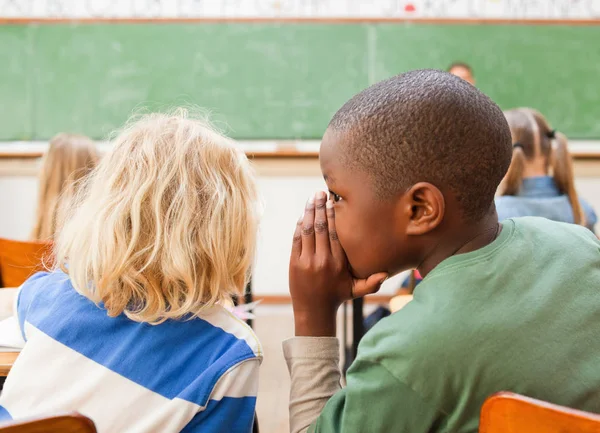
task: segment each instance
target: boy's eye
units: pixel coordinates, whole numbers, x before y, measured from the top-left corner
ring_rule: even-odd
[[[338,202],[342,200],[342,197],[335,193],[331,191],[329,191],[330,195],[329,199],[333,201],[334,202]]]

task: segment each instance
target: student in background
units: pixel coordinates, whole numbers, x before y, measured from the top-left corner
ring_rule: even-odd
[[[98,162],[99,156],[93,141],[82,135],[62,133],[52,138],[47,151],[44,156],[39,176],[39,187],[37,208],[34,227],[31,236],[32,240],[53,240],[56,231],[61,222],[66,207],[77,191],[81,179],[93,169]]]
[[[455,62],[448,68],[448,72],[461,78],[471,84],[475,86],[475,80],[472,68],[468,64],[461,62]]]
[[[505,390],[592,412],[600,412],[600,345],[596,343],[600,330],[600,242],[587,228],[571,224],[561,224],[542,218],[519,218],[499,223],[494,203],[495,193],[512,160],[511,131],[500,108],[476,88],[448,73],[427,70],[409,72],[376,84],[353,97],[333,117],[323,137],[320,153],[321,169],[330,192],[329,201],[323,191],[309,199],[295,232],[290,262],[290,289],[293,305],[296,337],[284,342],[284,353],[291,376],[290,414],[291,432],[331,433],[448,432],[477,433],[482,403],[492,394]],[[386,277],[416,267],[424,278],[414,291],[414,299],[397,312],[380,321],[362,338],[356,358],[347,373],[345,388],[340,387],[339,344],[336,334],[336,311],[343,301],[377,291]]]
[[[595,212],[587,202],[579,198],[575,187],[571,156],[568,149],[567,137],[552,128],[542,114],[532,109],[522,108],[508,111],[505,115],[511,130],[513,145],[513,153],[511,165],[499,189],[500,196],[495,201],[500,220],[514,217],[529,216],[540,216],[556,221],[573,223],[585,226],[593,231],[597,220]]]
[[[0,420],[74,411],[82,412],[95,422],[99,432],[251,432],[254,416],[262,348],[251,329],[222,306],[233,296],[243,294],[254,253],[257,228],[255,180],[247,158],[229,140],[211,129],[206,123],[189,118],[183,110],[170,115],[150,114],[126,127],[115,140],[110,151],[85,181],[87,187],[76,195],[56,243],[55,262],[60,269],[32,276],[19,290],[16,306],[18,319],[26,344],[8,377],[0,399]]]

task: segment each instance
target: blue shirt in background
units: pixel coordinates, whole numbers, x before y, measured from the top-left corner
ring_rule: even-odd
[[[549,176],[523,178],[523,184],[517,196],[502,196],[496,198],[496,206],[500,222],[501,221],[509,218],[530,216],[544,217],[554,221],[570,223],[574,223],[573,214],[571,206],[567,195],[561,194],[553,178]],[[592,232],[597,221],[597,216],[590,204],[580,198],[580,202],[587,221],[586,225]]]

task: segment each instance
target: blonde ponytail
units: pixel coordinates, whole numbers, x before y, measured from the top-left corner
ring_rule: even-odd
[[[572,159],[568,147],[567,137],[562,133],[551,131],[549,138],[553,139],[552,143],[551,160],[552,174],[558,188],[562,193],[567,195],[573,212],[574,223],[585,226],[587,221],[577,194],[574,183],[574,178],[572,164]]]

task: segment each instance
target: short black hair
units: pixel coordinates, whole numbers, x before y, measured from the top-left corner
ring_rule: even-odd
[[[470,74],[473,75],[473,70],[471,66],[466,63],[462,62],[454,62],[448,67],[447,71],[450,72],[455,68],[463,68],[469,71]]]
[[[489,97],[463,80],[446,72],[434,70],[414,70],[372,85],[349,100],[334,116],[329,125],[330,130],[344,133],[342,161],[365,172],[372,178],[380,197],[400,193],[419,181],[429,182],[441,189],[448,188],[455,194],[466,220],[481,219],[490,209],[498,186],[510,165],[512,155],[511,132],[502,111]]]

